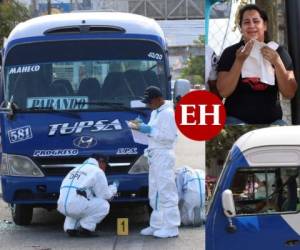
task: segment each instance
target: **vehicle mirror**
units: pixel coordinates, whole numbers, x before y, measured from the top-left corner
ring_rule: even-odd
[[[175,103],[179,101],[181,97],[188,93],[189,92],[191,88],[191,84],[188,80],[184,79],[178,79],[177,81],[176,79],[174,86],[173,99]]]
[[[233,198],[233,195],[231,190],[227,189],[228,190],[223,191],[222,196],[222,204],[224,212],[226,216],[226,217],[231,218],[235,216],[236,216],[235,206]]]

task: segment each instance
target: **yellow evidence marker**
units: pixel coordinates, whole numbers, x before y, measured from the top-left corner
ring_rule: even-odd
[[[117,235],[121,235],[124,236],[124,235],[128,235],[129,231],[129,229],[128,218],[117,218]]]

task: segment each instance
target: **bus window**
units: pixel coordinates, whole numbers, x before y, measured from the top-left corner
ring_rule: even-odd
[[[299,168],[246,168],[238,170],[232,182],[231,189],[233,193],[237,215],[246,214],[264,213],[283,212],[293,212],[300,211],[299,195],[300,189]]]

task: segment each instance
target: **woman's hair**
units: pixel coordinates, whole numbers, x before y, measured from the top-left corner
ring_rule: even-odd
[[[238,17],[238,23],[240,27],[242,26],[242,22],[243,18],[245,12],[248,11],[254,10],[258,12],[261,18],[263,19],[264,23],[268,23],[268,17],[266,11],[265,11],[258,6],[254,4],[248,4],[244,6],[239,10]],[[265,31],[265,42],[269,41],[269,36],[267,31]]]
[[[239,26],[243,25],[242,24],[243,16],[246,11],[255,10],[259,13],[260,17],[262,18],[264,22],[268,22],[268,17],[266,12],[256,5],[254,4],[248,4],[244,6],[239,10],[238,19]]]

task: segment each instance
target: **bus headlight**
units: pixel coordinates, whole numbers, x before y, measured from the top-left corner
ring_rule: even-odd
[[[7,166],[2,166],[3,170],[6,170],[6,174],[9,175],[14,176],[18,176],[39,177],[43,177],[44,175],[42,172],[30,158],[23,156],[15,155],[3,154],[2,157],[2,164],[4,164]]]
[[[138,159],[129,170],[128,173],[129,174],[139,174],[148,173],[149,171],[149,166],[147,158],[143,155],[138,158]]]
[[[0,171],[0,175],[8,175],[8,171],[7,160],[7,154],[2,153],[1,162]]]

